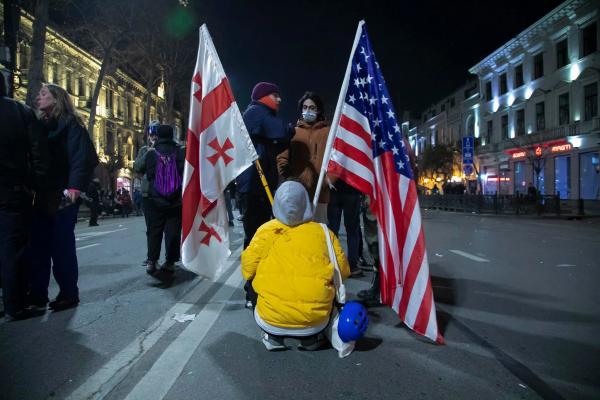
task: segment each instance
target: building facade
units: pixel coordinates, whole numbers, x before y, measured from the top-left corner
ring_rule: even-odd
[[[421,175],[419,184],[425,188],[432,189],[434,185],[441,186],[447,181],[464,182],[476,178],[473,173],[465,174],[462,167],[460,152],[463,136],[479,136],[479,109],[480,105],[478,81],[474,79],[467,82],[453,93],[434,104],[422,113],[418,125],[409,130],[409,142],[418,158],[428,146],[445,145],[451,147],[455,152],[453,171],[451,176],[444,176],[440,175],[432,176]]]
[[[479,79],[479,127],[472,133],[477,139],[476,162],[481,173],[482,191],[488,194],[508,194],[525,193],[530,185],[536,186],[540,193],[548,195],[558,194],[562,199],[600,199],[600,124],[598,91],[600,74],[599,29],[600,0],[568,0],[468,70]]]
[[[90,134],[97,150],[101,163],[96,172],[101,181],[102,189],[113,190],[123,187],[131,191],[134,185],[133,162],[138,150],[144,143],[144,128],[149,121],[154,120],[162,121],[165,102],[163,85],[159,86],[150,96],[149,115],[145,115],[146,105],[146,90],[143,85],[121,70],[117,70],[105,76],[97,103],[94,129]],[[54,30],[47,28],[43,71],[44,81],[64,87],[70,95],[77,111],[87,125],[90,115],[92,95],[98,78],[101,64],[100,60]],[[22,101],[26,97],[28,69],[31,58],[31,45],[33,17],[22,11],[19,26],[19,37],[17,55],[17,85],[14,97]],[[181,113],[175,112],[175,124],[176,137],[180,137],[182,122]]]

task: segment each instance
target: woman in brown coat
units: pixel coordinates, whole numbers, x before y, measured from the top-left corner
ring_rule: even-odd
[[[293,177],[298,179],[306,188],[312,201],[314,197],[330,128],[324,117],[324,109],[322,99],[315,92],[306,92],[299,101],[298,105],[301,116],[295,128],[295,134],[290,143],[289,148],[278,155],[277,162],[279,173],[283,179]],[[323,186],[320,193],[317,207],[314,213],[314,221],[327,223],[327,204],[329,200],[329,178]]]

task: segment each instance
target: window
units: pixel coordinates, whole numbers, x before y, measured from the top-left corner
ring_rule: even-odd
[[[521,65],[519,65],[515,67],[515,76],[514,87],[516,88],[521,86],[524,84],[523,75],[523,66]]]
[[[490,144],[492,143],[493,131],[493,122],[494,121],[490,120],[488,121],[487,122],[486,143],[486,144]]]
[[[492,83],[491,81],[487,81],[485,84],[486,101],[487,100],[492,100]]]
[[[593,83],[584,87],[584,120],[590,120],[594,117],[598,117],[598,83]]]
[[[558,99],[559,107],[559,125],[563,125],[568,124],[570,120],[569,101],[569,94],[567,93],[563,93],[565,94],[560,95]]]
[[[66,91],[70,94],[74,94],[73,89],[72,80],[73,82],[72,75],[72,71],[68,70],[67,70],[65,74],[66,84]]]
[[[29,55],[28,51],[29,51],[28,47],[22,44],[20,45],[19,46],[19,67],[22,69],[27,69],[29,66]]]
[[[85,79],[82,77],[81,76],[78,80],[78,96],[82,97],[85,96]]]
[[[542,77],[544,74],[543,53],[538,53],[534,58],[534,80]]]
[[[500,75],[500,93],[501,95],[506,93],[508,91],[507,84],[507,77],[506,73],[504,73]]]
[[[453,96],[450,100],[450,106],[451,108],[455,106],[455,99]]]
[[[568,43],[567,39],[563,39],[563,40],[557,43],[556,46],[557,70],[558,69],[568,64],[569,64],[568,57]]]
[[[524,161],[514,162],[514,190],[515,194],[520,193],[522,194],[526,193],[527,189],[528,182],[526,180],[526,170]]]
[[[555,158],[555,191],[559,198],[564,199],[568,199],[570,196],[570,156],[561,156]]]
[[[507,139],[509,138],[508,119],[508,115],[503,115],[501,118],[502,137],[503,139]]]
[[[535,108],[536,112],[536,130],[539,131],[543,131],[545,128],[545,102],[541,102],[536,104]]]
[[[600,166],[600,153],[596,152],[592,152],[590,153],[585,153],[580,155],[580,198],[585,199],[598,199],[598,195],[600,188],[600,174],[598,173]]]
[[[597,25],[595,21],[594,23],[589,25],[583,29],[582,41],[583,43],[582,53],[582,57],[584,57],[595,52],[597,49]]]
[[[523,136],[525,133],[525,114],[524,109],[521,109],[516,111],[516,135],[519,136]]]
[[[52,83],[59,85],[60,85],[59,78],[58,68],[58,64],[53,64],[52,71]]]

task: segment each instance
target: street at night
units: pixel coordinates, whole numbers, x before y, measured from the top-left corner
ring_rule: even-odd
[[[331,348],[315,352],[290,351],[275,353],[265,352],[250,311],[245,309],[239,264],[241,226],[232,227],[230,267],[216,284],[179,269],[173,281],[161,282],[147,275],[140,263],[144,256],[143,218],[105,219],[95,230],[79,224],[77,231],[82,303],[78,308],[13,324],[0,324],[2,372],[0,378],[3,399],[85,399],[300,398],[387,398],[594,399],[600,395],[600,356],[596,338],[600,323],[597,284],[599,277],[600,219],[578,221],[479,216],[424,210],[425,231],[439,320],[447,346],[438,346],[421,339],[402,326],[394,312],[386,307],[369,308],[371,326],[353,354],[341,360]],[[369,284],[370,274],[362,278],[347,281],[351,298]],[[172,319],[177,313],[197,315],[195,321],[179,323]],[[18,358],[18,368],[7,368]]]

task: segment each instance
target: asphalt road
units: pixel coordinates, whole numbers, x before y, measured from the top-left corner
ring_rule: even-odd
[[[384,307],[370,308],[371,327],[352,355],[340,360],[333,349],[312,352],[290,351],[270,353],[264,349],[251,313],[243,307],[242,278],[238,268],[242,241],[240,225],[232,227],[230,267],[217,282],[211,282],[179,269],[173,281],[160,281],[146,275],[140,264],[146,255],[143,218],[100,220],[101,226],[92,229],[81,223],[77,228],[81,300],[79,308],[14,323],[0,323],[0,399],[298,399],[401,399],[587,399],[600,398],[600,347],[595,340],[600,329],[600,300],[597,288],[600,263],[600,220],[570,221],[483,217],[440,212],[424,212],[426,238],[438,315],[448,345],[439,347],[410,333],[390,310]],[[351,296],[369,285],[369,277],[348,280],[347,286]],[[178,313],[195,315],[194,321],[176,322],[171,318]]]

